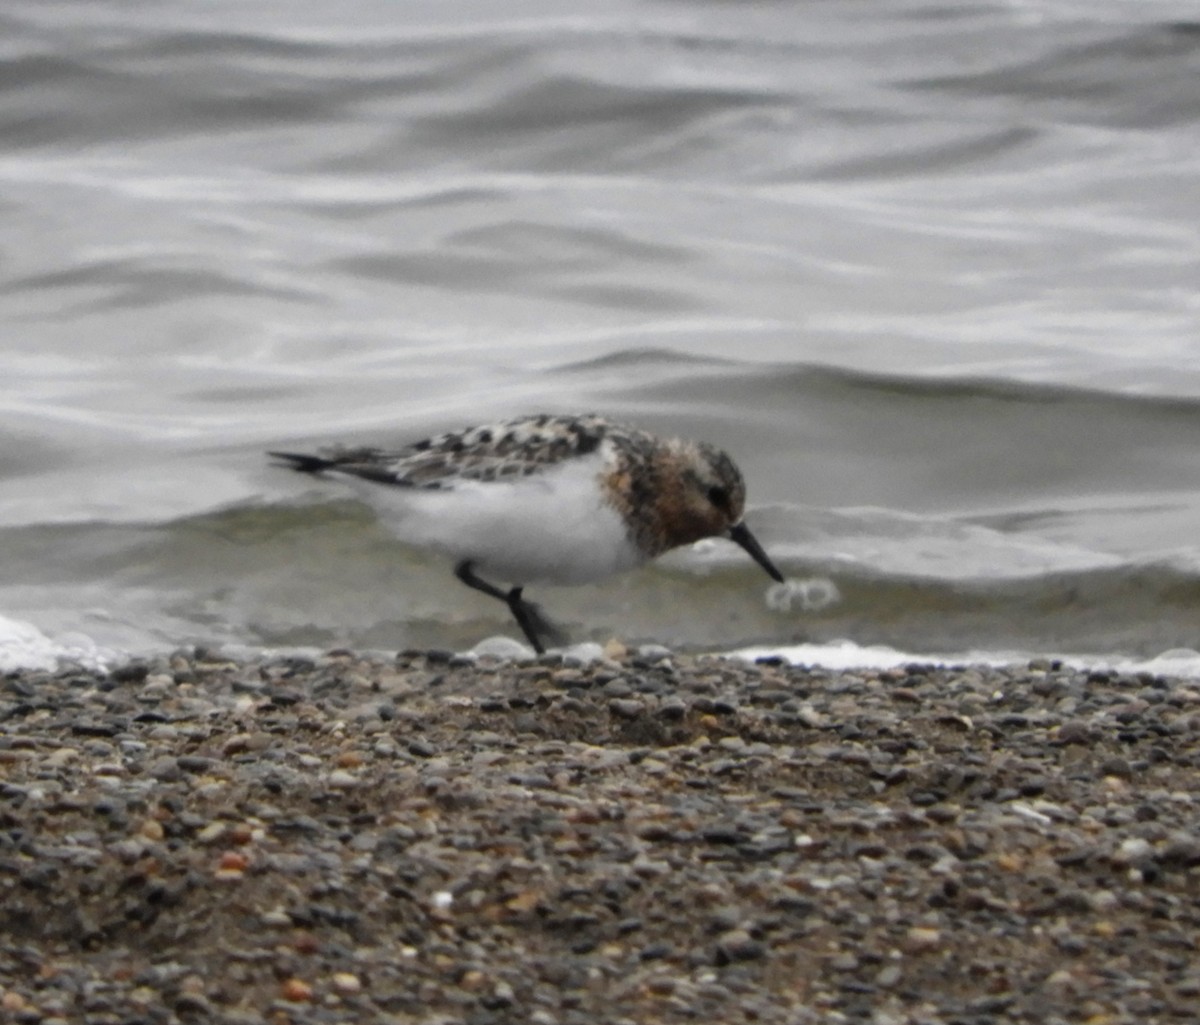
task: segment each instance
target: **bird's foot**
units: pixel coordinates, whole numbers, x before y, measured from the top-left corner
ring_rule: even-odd
[[[511,612],[537,654],[545,653],[544,639],[553,645],[564,645],[568,639],[564,630],[552,622],[545,614],[539,605],[524,599],[521,587],[514,587],[508,593],[505,599]]]

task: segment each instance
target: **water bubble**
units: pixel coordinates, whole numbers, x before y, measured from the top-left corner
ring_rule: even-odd
[[[800,611],[809,612],[820,611],[840,601],[842,596],[833,581],[827,578],[810,578],[802,579],[790,578],[781,583],[773,585],[766,591],[766,604],[772,611],[783,612],[792,611],[794,604]]]

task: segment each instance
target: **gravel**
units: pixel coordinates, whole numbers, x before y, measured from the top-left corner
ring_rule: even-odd
[[[100,673],[79,669],[0,676],[0,1020],[22,1023],[527,1023],[549,1025],[738,1021],[768,1023],[1114,1023],[1194,1021],[1200,990],[1200,682],[1066,668],[1051,659],[1007,668],[973,666],[846,672],[680,655],[658,648],[629,653],[614,645],[596,661],[472,659],[441,651],[229,661],[210,651],[189,651]]]

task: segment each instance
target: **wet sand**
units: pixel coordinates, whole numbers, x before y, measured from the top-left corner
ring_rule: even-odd
[[[0,1019],[28,1023],[314,1022],[485,1023],[808,1022],[922,1023],[1194,1021],[1200,1000],[1200,682],[1066,669],[1049,660],[1005,669],[970,667],[838,672],[615,648],[600,662],[477,662],[436,652],[233,662],[200,650],[112,671],[19,672],[0,678]]]

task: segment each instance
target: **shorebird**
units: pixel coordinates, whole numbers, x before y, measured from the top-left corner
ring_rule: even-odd
[[[315,475],[336,474],[353,483],[399,539],[449,555],[460,582],[505,603],[535,652],[545,652],[543,639],[555,639],[557,632],[538,607],[523,596],[528,583],[583,584],[640,566],[673,548],[707,538],[724,537],[741,546],[776,582],[785,579],[743,522],[745,484],[738,467],[724,451],[705,443],[659,436],[594,415],[538,414],[446,433],[396,449],[334,447],[313,453],[269,452],[293,470]]]

